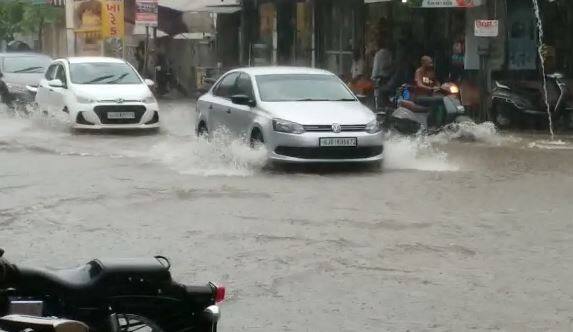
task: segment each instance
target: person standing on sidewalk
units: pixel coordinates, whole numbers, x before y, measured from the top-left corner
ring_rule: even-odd
[[[387,47],[385,38],[381,38],[378,42],[378,50],[374,57],[372,69],[372,73],[371,77],[375,84],[376,88],[375,92],[376,106],[377,110],[383,107],[388,101],[388,96],[384,93],[380,87],[384,85],[388,80],[391,76],[392,57],[390,51]]]

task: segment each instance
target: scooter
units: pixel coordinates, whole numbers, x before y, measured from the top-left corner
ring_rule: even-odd
[[[452,83],[443,83],[436,91],[432,97],[428,98],[417,98],[412,96],[412,92],[416,88],[408,84],[404,84],[396,90],[396,95],[393,97],[394,109],[383,112],[378,112],[377,116],[383,128],[395,130],[403,134],[409,135],[419,133],[431,134],[440,132],[445,129],[449,129],[456,124],[466,122],[474,122],[466,113],[465,107],[461,104],[460,93],[458,86]]]
[[[490,118],[499,128],[508,128],[518,126],[546,124],[548,119],[547,106],[545,102],[545,96],[543,88],[538,82],[533,83],[525,82],[509,82],[495,81],[490,102]],[[560,120],[564,127],[569,129],[573,128],[573,105],[569,91],[568,85],[563,75],[559,73],[555,73],[547,76],[547,99],[552,120],[557,124]]]
[[[200,285],[185,285],[174,281],[171,276],[169,260],[161,256],[140,259],[96,259],[76,268],[63,270],[55,270],[18,266],[1,257],[3,252],[0,248],[0,316],[13,315],[29,315],[37,317],[55,317],[83,322],[92,331],[109,331],[113,332],[143,330],[156,332],[163,331],[215,332],[220,318],[218,303],[224,300],[226,288],[211,283]]]

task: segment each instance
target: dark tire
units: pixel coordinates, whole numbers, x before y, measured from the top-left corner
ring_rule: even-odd
[[[199,125],[196,133],[197,137],[204,138],[208,137],[208,128],[205,122],[201,122]]]
[[[254,149],[258,147],[259,147],[265,143],[264,138],[261,131],[258,129],[254,129],[251,135],[250,142],[250,147]]]
[[[511,118],[507,114],[506,107],[497,103],[493,103],[491,107],[490,114],[490,118],[497,128],[503,129],[507,129],[512,127],[514,123]]]

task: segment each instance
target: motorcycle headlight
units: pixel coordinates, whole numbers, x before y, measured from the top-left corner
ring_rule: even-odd
[[[96,101],[92,99],[87,97],[81,96],[76,96],[77,102],[81,104],[90,104],[95,102]]]
[[[450,88],[450,93],[453,94],[458,94],[460,91],[459,87],[456,85],[451,85]]]
[[[157,103],[157,102],[154,96],[149,96],[144,99],[143,98],[143,103],[149,104],[156,103]]]
[[[365,129],[367,133],[373,134],[381,131],[378,120],[376,119],[367,124]]]
[[[297,134],[301,134],[305,132],[304,127],[300,124],[281,119],[273,119],[273,129],[278,132]]]

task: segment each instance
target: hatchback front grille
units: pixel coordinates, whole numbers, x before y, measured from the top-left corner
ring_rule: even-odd
[[[285,156],[290,157],[305,159],[358,159],[374,157],[381,154],[383,151],[383,146],[348,147],[292,147],[280,146],[275,149],[275,153]]]
[[[100,105],[95,107],[94,106],[94,111],[98,116],[102,124],[135,124],[139,123],[143,115],[146,111],[146,107],[142,105]],[[134,112],[134,118],[116,119],[112,119],[108,118],[108,112]]]
[[[306,125],[302,127],[308,132],[333,132],[332,125]],[[366,125],[341,125],[341,132],[361,132],[366,130]]]

